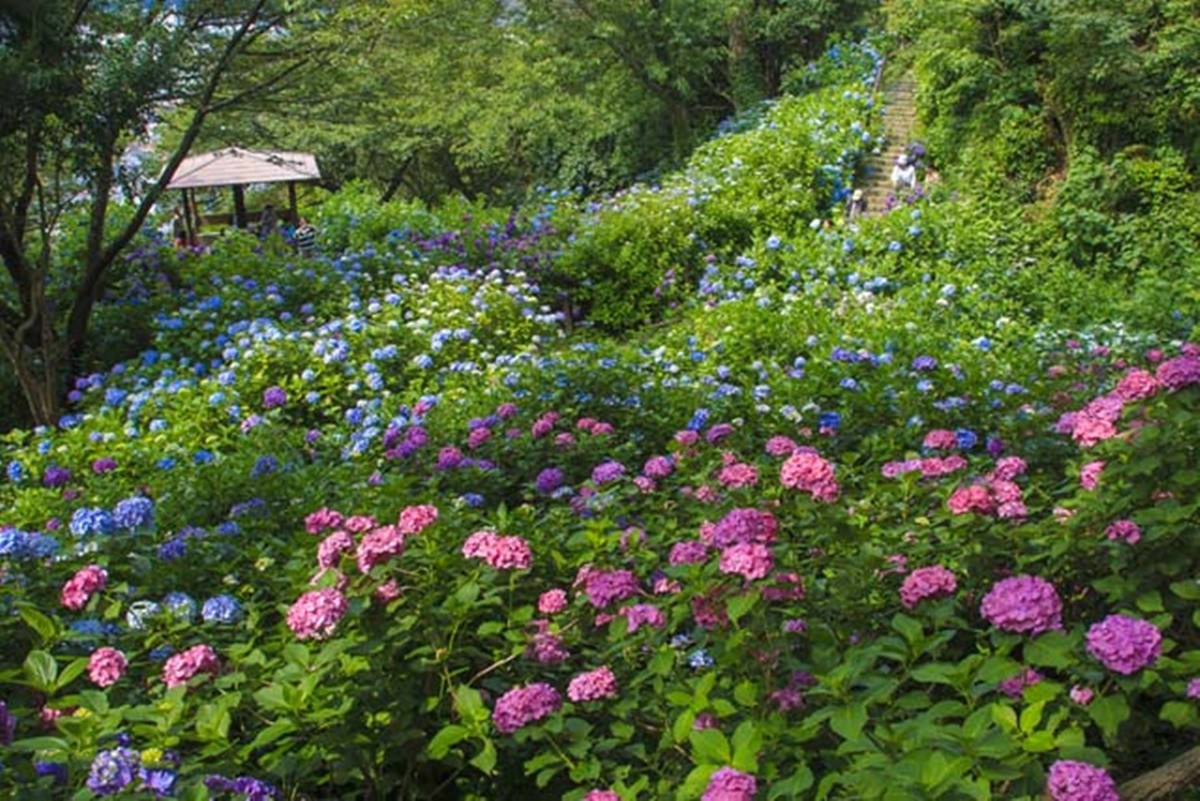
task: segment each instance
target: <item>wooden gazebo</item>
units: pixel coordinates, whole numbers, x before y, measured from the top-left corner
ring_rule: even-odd
[[[183,206],[187,236],[190,241],[197,240],[201,222],[194,191],[199,188],[232,187],[234,206],[234,215],[207,215],[206,222],[230,223],[239,228],[246,228],[261,216],[261,211],[247,214],[244,191],[247,185],[252,184],[285,182],[288,186],[289,209],[286,219],[294,223],[297,219],[296,183],[317,181],[321,178],[315,156],[308,153],[252,150],[237,146],[189,157],[181,162],[166,188],[180,190],[183,195]]]

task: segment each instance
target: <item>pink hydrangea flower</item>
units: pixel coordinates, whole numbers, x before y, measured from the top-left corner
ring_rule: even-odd
[[[74,611],[82,609],[88,602],[94,593],[102,590],[106,587],[108,575],[106,571],[97,565],[92,564],[80,569],[72,578],[65,583],[61,591],[61,602],[63,606]]]
[[[717,770],[711,777],[703,795],[701,801],[752,801],[754,795],[757,791],[757,781],[753,775],[741,772],[731,767],[726,766]]]
[[[1105,533],[1108,539],[1113,540],[1122,540],[1128,544],[1136,544],[1141,538],[1141,532],[1140,528],[1134,521],[1126,519],[1122,519],[1109,524],[1106,528]]]
[[[1069,692],[1069,697],[1075,703],[1084,706],[1089,705],[1094,698],[1094,692],[1092,689],[1078,685],[1073,685]]]
[[[724,549],[720,555],[719,568],[722,573],[741,575],[747,581],[753,581],[765,577],[770,571],[773,566],[773,556],[769,547],[763,544],[750,542],[732,545]]]
[[[922,447],[929,450],[953,450],[958,448],[958,441],[955,432],[944,429],[935,429],[928,432],[925,436],[922,443]]]
[[[310,534],[318,534],[331,528],[335,528],[343,523],[344,517],[341,513],[335,510],[327,508],[322,508],[309,514],[305,519],[306,531]]]
[[[570,680],[567,690],[567,696],[573,702],[578,703],[617,697],[618,689],[616,678],[611,669],[605,665],[593,670],[578,674]]]
[[[637,631],[642,625],[648,625],[654,628],[660,628],[666,625],[666,619],[664,613],[657,607],[652,604],[636,604],[621,608],[618,613],[627,619],[628,625],[628,631],[632,633]]]
[[[1075,420],[1072,432],[1072,438],[1084,448],[1089,448],[1100,442],[1116,436],[1117,430],[1113,422],[1094,417],[1080,415]]]
[[[122,652],[114,648],[105,646],[96,649],[89,658],[88,669],[89,679],[99,687],[105,688],[115,683],[122,677],[128,666],[128,660]]]
[[[1101,475],[1105,466],[1105,462],[1097,460],[1088,463],[1083,466],[1080,471],[1080,483],[1083,488],[1089,490],[1094,490],[1098,484]]]
[[[385,604],[397,599],[401,596],[402,592],[400,587],[396,579],[389,579],[374,590],[371,597],[377,602]]]
[[[1148,398],[1156,394],[1160,387],[1159,383],[1153,374],[1139,368],[1132,368],[1122,377],[1114,391],[1115,395],[1127,403]]]
[[[765,451],[769,456],[778,457],[790,456],[797,448],[797,443],[789,437],[781,435],[777,435],[770,438],[765,445]]]
[[[582,577],[584,591],[593,607],[600,609],[604,608],[615,602],[637,595],[641,590],[640,584],[632,572],[628,570],[605,571],[590,569]]]
[[[754,466],[744,463],[736,463],[723,467],[718,474],[718,481],[727,488],[741,488],[753,486],[759,481],[758,470]]]
[[[1034,685],[1041,681],[1043,677],[1034,669],[1025,666],[1016,675],[1000,682],[999,689],[1002,693],[1012,698],[1019,698],[1026,687]]]
[[[805,587],[801,576],[794,572],[781,572],[773,575],[769,586],[764,586],[761,592],[764,599],[773,602],[802,600],[805,595]]]
[[[557,711],[561,706],[562,700],[557,690],[549,684],[538,682],[525,686],[512,688],[498,699],[493,710],[492,719],[500,733],[510,734],[518,729],[542,719]]]
[[[544,592],[539,596],[538,605],[538,609],[541,614],[555,614],[566,609],[567,605],[567,596],[565,590],[558,588]]]
[[[697,540],[688,540],[674,543],[668,555],[668,563],[673,566],[684,564],[694,564],[704,562],[708,555],[708,547],[704,542]]]
[[[1061,627],[1062,603],[1053,585],[1040,577],[1021,575],[998,581],[983,598],[980,607],[982,616],[998,628],[1009,632],[1036,634]]]
[[[959,515],[974,513],[984,515],[991,515],[995,510],[995,503],[988,487],[982,484],[973,484],[968,486],[957,488],[947,501],[947,507],[952,514]]]
[[[502,536],[490,531],[483,530],[473,533],[464,544],[462,551],[464,557],[482,559],[491,567],[498,569],[529,569],[532,565],[532,553],[527,542],[519,536]]]
[[[373,516],[365,515],[356,515],[345,519],[341,525],[346,530],[355,534],[365,533],[379,526],[378,522]]]
[[[216,653],[209,645],[200,644],[172,656],[163,664],[162,679],[168,688],[184,684],[194,677],[202,673],[214,675],[220,671],[220,664]]]
[[[949,475],[965,468],[968,464],[966,458],[958,454],[945,457],[928,457],[920,460],[919,468],[924,478],[935,478]]]
[[[957,589],[956,577],[951,571],[939,564],[929,567],[917,568],[907,575],[899,591],[902,604],[910,610],[925,599],[953,595]]]
[[[398,526],[379,526],[362,538],[357,548],[356,555],[356,562],[361,573],[367,574],[377,565],[384,563],[403,554],[405,547],[405,537]]]
[[[528,655],[541,664],[560,664],[570,658],[570,652],[561,638],[548,630],[548,623],[544,621],[535,621],[538,629],[533,636],[532,642],[527,652]]]
[[[620,797],[615,791],[595,789],[584,795],[583,801],[621,801]]]
[[[1200,699],[1200,677],[1189,680],[1186,690],[1186,697],[1193,700]]]
[[[318,547],[317,560],[319,566],[323,568],[333,568],[338,565],[341,555],[354,549],[354,543],[350,534],[343,530],[337,530],[325,538]]]
[[[396,526],[403,535],[409,536],[419,533],[434,523],[438,518],[439,512],[437,507],[433,505],[415,505],[407,507],[400,512]]]
[[[330,636],[348,609],[348,601],[337,588],[325,588],[304,593],[293,603],[287,615],[287,625],[299,639],[324,639]]]
[[[1024,459],[1018,456],[1007,456],[997,460],[996,465],[992,473],[993,478],[1007,481],[1011,481],[1027,471],[1027,465]]]
[[[825,502],[832,502],[837,499],[840,489],[834,477],[834,468],[830,463],[818,454],[810,452],[795,452],[782,465],[780,474],[782,486],[810,493],[815,499]]]
[[[668,476],[674,471],[674,461],[669,457],[660,455],[649,458],[643,465],[642,473],[647,477],[655,479],[660,479]]]
[[[1051,765],[1048,778],[1047,791],[1052,801],[1121,801],[1114,781],[1105,770],[1087,763],[1067,760],[1058,760]]]
[[[763,544],[771,544],[776,540],[777,521],[771,513],[747,507],[733,509],[714,524],[706,522],[700,527],[700,541],[718,548],[723,548],[734,544],[752,542]]]
[[[1089,628],[1086,636],[1087,650],[1107,668],[1123,675],[1130,675],[1153,664],[1161,653],[1162,635],[1157,627],[1146,621],[1119,615],[1111,615]]]

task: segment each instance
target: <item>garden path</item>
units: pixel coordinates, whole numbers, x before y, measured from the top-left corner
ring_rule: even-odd
[[[872,156],[867,163],[862,186],[867,202],[868,213],[874,214],[883,211],[891,189],[890,176],[892,166],[905,145],[913,140],[915,121],[915,96],[916,83],[910,76],[906,75],[891,82],[883,91],[883,108],[885,127],[884,147],[880,153]]]

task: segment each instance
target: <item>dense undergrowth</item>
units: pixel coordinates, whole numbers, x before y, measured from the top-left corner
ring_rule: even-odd
[[[871,48],[841,47],[808,75],[821,89],[777,104],[698,151],[684,172],[601,201],[548,192],[518,211],[399,204],[372,210],[352,190],[321,219],[327,257],[305,262],[233,237],[206,254],[147,251],[128,262],[126,303],[106,307],[105,327],[143,320],[151,345],[136,357],[75,381],[72,412],[55,429],[15,430],[5,439],[0,542],[0,787],[18,799],[50,794],[254,798],[1043,798],[1114,798],[1110,786],[1174,757],[1196,730],[1200,669],[1195,545],[1200,348],[1190,342],[1198,300],[1166,253],[1196,248],[1190,228],[1153,239],[1135,216],[1104,262],[1064,254],[1055,217],[949,190],[856,225],[826,225],[881,131]]]

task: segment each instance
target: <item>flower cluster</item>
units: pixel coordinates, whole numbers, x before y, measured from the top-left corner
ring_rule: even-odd
[[[567,696],[573,702],[577,703],[616,697],[618,688],[616,678],[611,669],[605,665],[594,670],[578,674],[570,680],[567,690]]]
[[[527,542],[519,536],[501,536],[492,531],[482,530],[470,535],[462,547],[463,557],[481,559],[494,569],[529,569],[532,565],[532,552]]]
[[[99,687],[104,688],[116,683],[124,673],[128,666],[128,660],[122,652],[114,648],[105,646],[97,649],[91,654],[88,665],[88,671],[89,679]]]
[[[729,766],[725,766],[718,769],[711,777],[702,797],[702,801],[752,801],[754,795],[757,791],[757,782],[754,776],[737,770]]]
[[[1036,634],[1061,627],[1062,602],[1053,584],[1039,577],[1022,575],[998,581],[982,599],[980,610],[984,618],[1002,630],[1019,633]]]
[[[201,644],[174,655],[167,659],[163,667],[162,678],[165,685],[171,687],[184,684],[197,675],[204,673],[216,675],[220,669],[219,659],[213,649],[209,645]]]
[[[332,588],[324,588],[304,593],[294,602],[287,615],[287,625],[299,639],[324,639],[332,635],[338,623],[348,609],[348,602],[339,590]]]
[[[1129,675],[1153,664],[1161,653],[1162,635],[1159,629],[1149,622],[1120,615],[1111,615],[1089,628],[1086,636],[1087,650],[1107,668],[1123,675]]]
[[[840,488],[834,477],[834,467],[816,452],[800,451],[791,455],[782,465],[780,475],[782,486],[792,489],[796,489],[811,494],[813,498],[827,503],[836,501],[840,492]]]
[[[502,733],[509,734],[524,726],[542,719],[561,708],[562,700],[560,694],[549,684],[538,682],[524,686],[512,688],[498,699],[493,710],[492,718],[498,730]]]
[[[1082,762],[1067,760],[1058,760],[1051,765],[1046,790],[1053,801],[1119,801],[1119,796],[1115,782],[1104,769]]]
[[[899,591],[901,602],[906,608],[912,609],[924,599],[953,595],[957,588],[956,576],[951,571],[939,565],[915,569],[906,576]]]
[[[61,593],[61,602],[63,606],[74,611],[82,609],[88,602],[94,593],[104,589],[107,585],[108,573],[102,568],[93,564],[80,569],[63,587]]]

